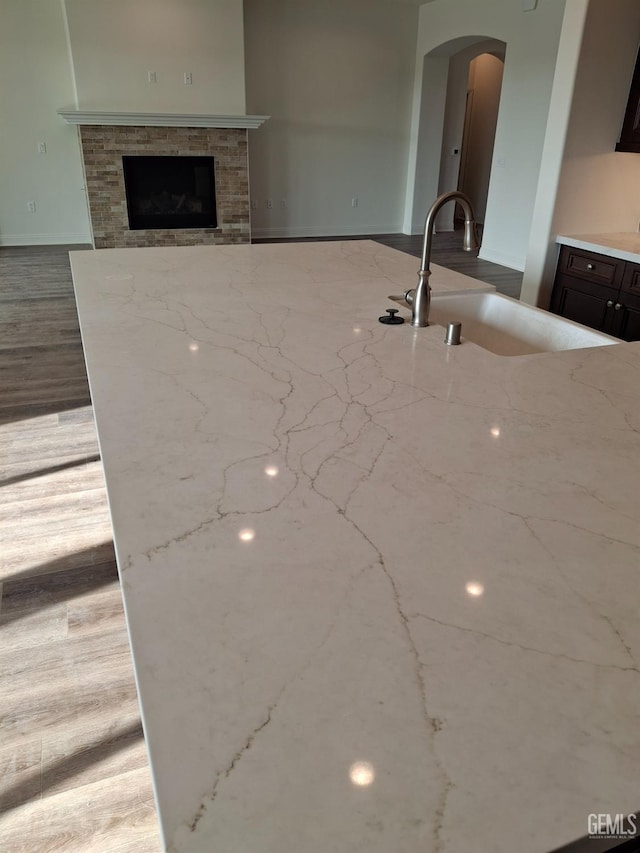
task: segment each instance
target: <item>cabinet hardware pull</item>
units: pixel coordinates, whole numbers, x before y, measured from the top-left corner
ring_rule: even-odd
[[[587,270],[589,270],[591,271],[595,269],[595,265],[591,263],[588,263],[587,266]]]
[[[623,307],[621,303],[616,303],[614,307],[614,310],[618,311]]]
[[[612,300],[608,300],[606,303],[606,307],[609,308],[613,307],[614,304]]]

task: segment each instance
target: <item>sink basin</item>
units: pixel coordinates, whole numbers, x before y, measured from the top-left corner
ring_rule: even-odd
[[[479,292],[453,295],[432,295],[429,324],[446,327],[449,322],[462,322],[462,342],[470,341],[498,355],[511,356],[593,347],[622,343],[618,339],[500,294]]]

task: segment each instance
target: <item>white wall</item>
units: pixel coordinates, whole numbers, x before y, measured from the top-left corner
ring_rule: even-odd
[[[534,304],[548,306],[557,257],[555,235],[625,231],[637,231],[640,220],[640,155],[615,152],[624,114],[640,36],[640,3],[636,0],[592,0],[588,6],[575,77],[564,148],[555,140],[555,150],[563,151],[555,196],[549,197],[545,170],[541,172],[540,200],[535,221],[539,236],[540,251],[531,250],[523,283],[523,299]],[[567,40],[574,41],[572,32],[567,34]]]
[[[65,36],[65,11],[77,80],[77,103],[81,108],[129,111],[244,113],[245,108],[242,0],[65,0],[0,0],[0,66],[3,116],[1,144],[0,242],[7,244],[89,241],[89,231],[76,131],[56,115],[57,109],[76,103]],[[250,133],[253,194],[262,205],[253,219],[257,229],[277,234],[338,234],[400,231],[407,165],[407,147],[418,12],[416,6],[387,0],[247,0],[250,111],[275,115],[261,130]],[[37,141],[47,141],[47,155],[37,155]],[[35,199],[38,212],[27,215],[26,202]],[[194,75],[191,87],[182,83],[185,70]],[[156,71],[156,84],[147,83],[147,71]],[[275,199],[272,211],[263,206],[268,197]]]
[[[422,58],[441,45],[463,38],[495,38],[507,43],[500,110],[494,149],[494,164],[489,192],[481,257],[520,269],[524,269],[554,73],[554,69],[564,9],[564,0],[538,0],[536,11],[522,12],[522,3],[512,0],[435,0],[420,7],[417,60],[421,68]],[[419,142],[414,139],[407,192],[408,199],[421,188],[413,186]],[[415,230],[415,222],[405,220],[405,230]],[[416,74],[416,91],[422,88],[421,75]],[[439,155],[433,159],[433,169],[439,166]],[[504,168],[495,168],[498,160],[504,163]],[[413,105],[421,101],[416,94]],[[415,206],[407,203],[407,211]]]
[[[65,0],[79,105],[83,109],[186,113],[245,114],[243,18],[243,0]],[[192,73],[192,85],[184,85],[185,72]],[[156,83],[150,83],[147,76],[150,71],[156,73]]]
[[[251,194],[259,206],[251,212],[253,236],[299,236],[352,234],[400,231],[402,222],[418,11],[414,6],[384,0],[245,0],[247,112],[273,116],[260,130],[249,134]],[[352,207],[352,198],[358,198],[358,207]],[[269,210],[266,200],[272,199],[273,207]]]
[[[446,56],[425,56],[421,63],[421,93],[415,108],[417,112],[415,162],[410,152],[409,157],[413,165],[413,172],[409,166],[409,183],[405,204],[405,230],[409,233],[419,233],[423,230],[427,213],[433,201],[440,193],[457,187],[457,170],[459,166],[459,156],[450,164],[446,174],[452,184],[443,189],[443,173],[439,168],[439,159],[447,132],[447,107],[450,103],[447,94],[450,90],[447,84],[450,77],[450,59]],[[438,214],[437,225],[439,230],[453,230],[453,205],[449,204]],[[465,72],[464,92],[466,92],[467,65]],[[461,133],[455,145],[461,146]],[[456,171],[455,181],[452,172],[454,167]],[[464,116],[464,100],[461,108]],[[407,229],[406,221],[412,223]]]
[[[86,109],[228,114],[245,114],[244,55],[242,0],[66,0],[0,0],[0,106],[2,118],[0,141],[0,245],[91,242],[83,183],[82,167],[76,128],[65,124],[57,114],[57,109],[78,105]],[[76,75],[77,101],[69,49],[70,41]],[[156,71],[156,84],[147,83],[148,70]],[[184,71],[192,73],[192,86],[184,85]],[[46,154],[38,154],[38,142],[46,142]],[[27,212],[27,202],[36,202],[36,213]]]
[[[472,60],[469,70],[469,89],[472,94],[473,101],[471,105],[468,136],[462,155],[465,161],[464,178],[460,188],[471,198],[477,222],[485,223],[489,181],[492,167],[494,140],[500,99],[504,62],[490,54],[484,53]]]
[[[579,231],[637,231],[640,218],[640,156],[636,154],[616,153],[614,149],[619,137],[640,38],[640,4],[635,0],[591,0],[587,17],[570,118],[561,179],[559,185],[554,224],[559,231],[569,228]]]
[[[55,110],[73,101],[73,87],[66,45],[66,39],[61,3],[56,0],[0,0],[0,112],[2,119],[0,134],[0,245],[30,245],[42,243],[81,243],[90,241],[82,172],[76,129],[65,124]],[[36,201],[36,213],[27,212],[28,201]],[[46,154],[38,153],[38,142],[46,143]]]

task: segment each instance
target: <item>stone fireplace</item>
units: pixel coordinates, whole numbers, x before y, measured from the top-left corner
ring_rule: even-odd
[[[250,242],[250,213],[247,138],[248,128],[258,126],[267,118],[246,116],[232,117],[176,116],[83,113],[79,111],[60,111],[66,121],[78,125],[94,248],[105,248],[244,243]],[[123,158],[166,158],[170,157],[201,158],[214,162],[214,227],[181,223],[179,227],[164,227],[165,223],[141,220],[147,227],[131,226],[126,193]],[[171,194],[173,189],[169,184],[164,192]]]

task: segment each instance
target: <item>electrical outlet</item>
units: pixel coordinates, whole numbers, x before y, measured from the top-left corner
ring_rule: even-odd
[[[27,211],[31,213],[35,213],[36,211],[36,202],[34,201],[28,201],[27,204]]]
[[[184,84],[187,85],[192,85],[192,73],[190,72],[185,72],[184,75]]]
[[[352,208],[357,208],[359,203],[359,201],[358,197],[353,197],[351,201],[351,204]]]
[[[147,74],[147,79],[148,83],[155,83],[157,82],[157,78],[156,73],[155,71],[148,71]]]
[[[273,207],[273,200],[271,199],[267,199],[266,204],[266,206],[268,209],[272,209]]]
[[[46,148],[46,143],[44,142],[39,142],[38,145],[38,152],[41,154],[45,154],[47,149]]]

